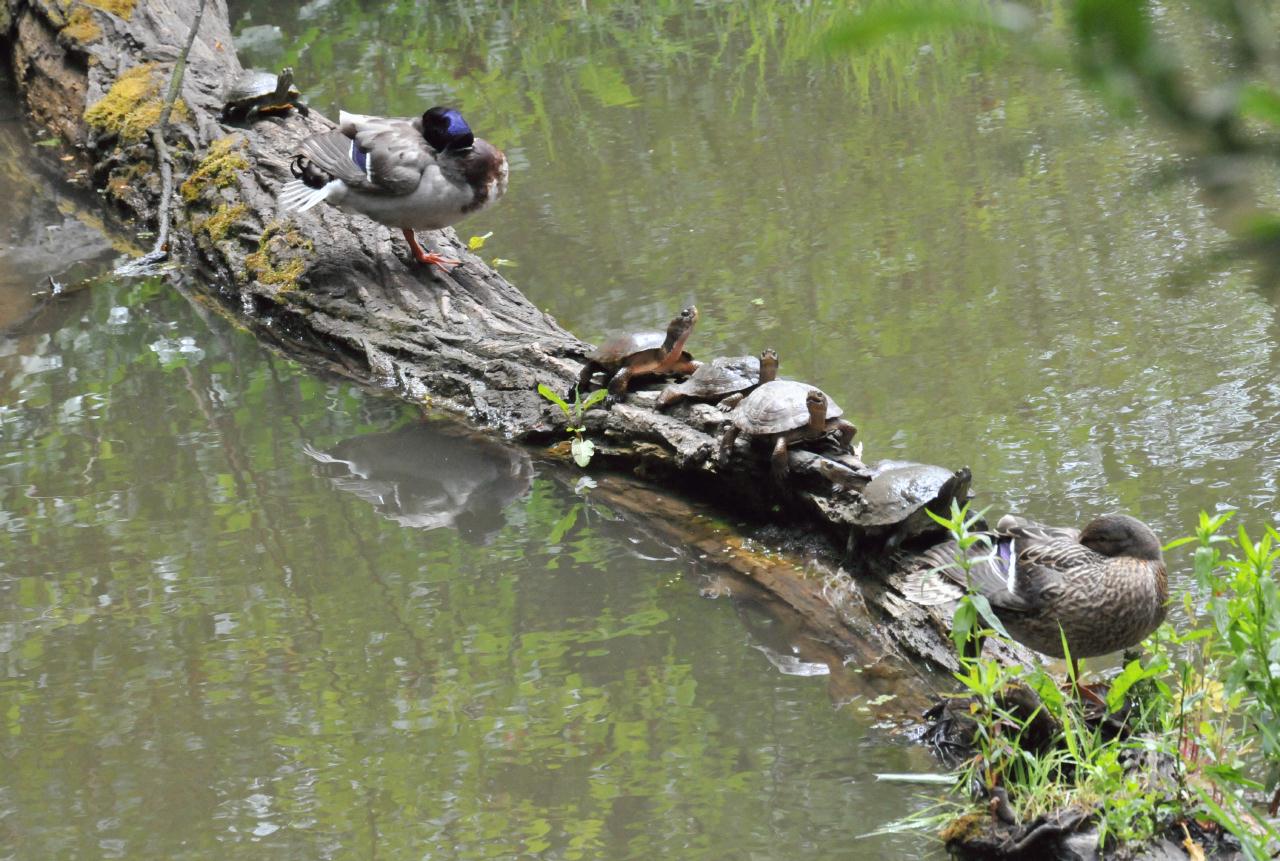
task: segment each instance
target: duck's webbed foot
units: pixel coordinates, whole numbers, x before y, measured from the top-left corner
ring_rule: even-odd
[[[403,229],[402,231],[416,260],[425,265],[436,265],[447,271],[454,266],[460,265],[461,261],[453,258],[445,257],[434,252],[426,252],[417,241],[413,231],[409,229]]]

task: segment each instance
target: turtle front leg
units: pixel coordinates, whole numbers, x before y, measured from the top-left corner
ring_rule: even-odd
[[[788,448],[786,437],[780,434],[776,439],[771,456],[771,472],[775,481],[780,484],[784,483],[789,473]]]
[[[604,402],[605,407],[609,408],[624,401],[633,372],[630,367],[623,367],[617,371],[609,381],[607,386],[609,393]]]
[[[574,387],[570,389],[566,392],[565,399],[570,404],[585,396],[591,384],[594,374],[599,368],[594,362],[588,361],[583,367],[581,371],[577,382]]]
[[[302,117],[306,117],[309,116],[310,110],[309,106],[300,101],[293,101],[293,106]]]
[[[738,429],[734,424],[730,423],[725,429],[721,437],[717,454],[717,463],[720,468],[726,467],[730,458],[738,433]]]
[[[834,419],[832,429],[836,433],[838,442],[840,447],[846,449],[850,448],[857,431],[855,426],[851,423],[843,419]]]
[[[745,393],[741,392],[729,395],[719,401],[716,406],[722,412],[731,412],[745,397]]]

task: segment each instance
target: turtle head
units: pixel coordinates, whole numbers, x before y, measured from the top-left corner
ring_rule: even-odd
[[[668,327],[665,340],[662,348],[664,357],[674,353],[676,358],[684,351],[684,346],[696,323],[699,315],[696,307],[691,305],[685,308],[675,317],[671,321]]]
[[[1110,557],[1130,557],[1142,560],[1163,563],[1160,541],[1155,534],[1145,523],[1131,516],[1119,514],[1108,514],[1097,518],[1088,524],[1080,534],[1079,543],[1100,554]]]
[[[759,382],[763,383],[772,381],[776,379],[779,365],[779,361],[777,351],[771,348],[767,348],[760,353],[760,369]]]
[[[815,388],[809,390],[804,401],[810,417],[810,429],[816,433],[820,433],[826,427],[826,417],[828,406],[827,396],[821,391]]]
[[[282,69],[277,78],[277,82],[275,96],[280,99],[286,99],[293,87],[294,79],[293,77],[294,73],[292,67],[286,67]]]
[[[431,108],[424,113],[421,120],[423,136],[432,147],[439,152],[466,150],[474,145],[474,136],[469,126],[458,110],[441,106]]]

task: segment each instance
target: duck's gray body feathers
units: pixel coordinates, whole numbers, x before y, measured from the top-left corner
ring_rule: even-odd
[[[304,211],[322,202],[365,215],[382,224],[403,229],[442,229],[497,200],[506,190],[508,173],[505,155],[481,138],[465,149],[437,151],[424,139],[421,118],[382,118],[342,113],[337,130],[311,136],[300,143],[298,153],[311,174],[285,184],[278,200],[283,212]],[[313,179],[319,175],[329,180],[320,184]]]

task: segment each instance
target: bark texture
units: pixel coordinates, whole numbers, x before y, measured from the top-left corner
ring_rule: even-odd
[[[317,113],[267,117],[241,126],[220,123],[224,83],[240,73],[224,0],[211,0],[191,51],[169,137],[180,192],[175,199],[172,255],[186,273],[185,289],[214,297],[235,318],[297,359],[385,389],[424,407],[461,414],[474,426],[566,456],[563,418],[535,392],[541,381],[562,392],[574,381],[589,346],[565,330],[459,242],[453,231],[421,235],[427,246],[465,262],[448,274],[413,262],[397,232],[323,206],[287,222],[276,221],[275,195],[289,177],[288,160],[300,138],[333,125]],[[72,179],[98,190],[117,215],[141,229],[154,227],[160,185],[145,132],[194,15],[195,0],[141,0],[123,16],[80,0],[5,0],[0,22],[18,86],[32,118],[77,153]],[[792,452],[793,487],[784,490],[771,483],[766,453],[738,454],[725,470],[714,465],[720,413],[704,405],[680,406],[669,415],[653,410],[653,393],[642,393],[610,411],[591,410],[585,423],[602,466],[635,473],[654,484],[693,493],[713,505],[753,519],[767,543],[839,563],[857,508],[844,486],[857,481],[858,461],[847,454]],[[904,602],[872,559],[856,584],[844,574],[807,578],[802,567],[753,566],[747,575],[814,624],[847,653],[863,654],[868,636],[945,668],[955,666],[941,614]],[[656,495],[649,505],[667,509]],[[520,194],[517,176],[510,193]]]

